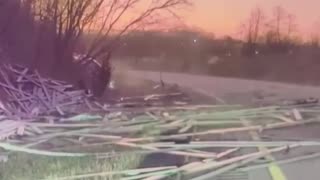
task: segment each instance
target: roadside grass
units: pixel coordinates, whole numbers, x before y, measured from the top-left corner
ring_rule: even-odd
[[[115,157],[102,159],[97,159],[94,157],[49,157],[45,156],[31,155],[23,153],[14,153],[9,156],[8,162],[0,164],[0,179],[7,180],[56,180],[61,179],[64,177],[71,177],[77,175],[81,175],[91,173],[95,173],[115,171],[119,171],[127,169],[132,169],[139,165],[142,157],[136,154],[127,154]],[[99,176],[88,178],[80,178],[78,179],[101,180],[111,180],[120,179],[120,176]]]
[[[117,180],[122,178],[118,175],[98,175],[99,173],[126,170],[138,167],[146,155],[133,153],[125,153],[112,157],[98,159],[98,158],[90,156],[86,157],[52,157],[37,155],[33,155],[21,152],[10,152],[8,158],[8,162],[0,162],[0,179],[7,180],[63,180],[67,179],[88,180]],[[117,151],[120,149],[107,145],[101,146],[92,146],[87,147],[75,146],[64,149],[65,150],[76,152],[111,152]],[[141,137],[144,137],[152,135],[157,135],[160,133],[155,126],[146,125],[137,135]],[[93,177],[73,178],[74,176],[79,175],[93,174],[97,172],[97,175]]]

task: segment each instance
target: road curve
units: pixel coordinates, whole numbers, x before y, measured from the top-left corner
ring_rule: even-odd
[[[250,80],[231,78],[216,77],[201,75],[194,75],[178,73],[161,73],[163,81],[167,83],[172,83],[177,84],[183,87],[192,88],[193,90],[204,94],[227,102],[228,103],[245,103],[246,101],[250,101],[255,98],[260,98],[257,96],[261,96],[267,100],[279,100],[283,99],[306,98],[311,97],[320,98],[320,87],[312,86],[306,86],[274,82],[259,81],[255,80]],[[138,71],[130,70],[129,73],[131,77],[141,78],[155,81],[159,81],[160,77],[160,72],[144,71]]]

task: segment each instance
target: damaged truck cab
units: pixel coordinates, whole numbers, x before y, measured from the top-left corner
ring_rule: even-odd
[[[109,57],[100,63],[98,60],[86,55],[80,54],[74,54],[73,57],[73,61],[79,70],[80,72],[80,76],[78,79],[78,85],[80,88],[85,89],[87,93],[94,96],[95,97],[100,97],[104,95],[104,93],[108,86],[110,82],[111,78],[111,69],[109,61]]]

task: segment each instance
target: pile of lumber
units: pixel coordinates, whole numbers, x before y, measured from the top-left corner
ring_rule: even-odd
[[[37,70],[33,70],[16,64],[4,64],[0,66],[0,114],[11,117],[11,119],[20,119],[32,121],[36,117],[46,115],[66,116],[72,114],[76,114],[85,112],[102,111],[108,111],[109,108],[114,107],[122,108],[129,107],[139,107],[160,105],[164,105],[164,100],[170,98],[175,100],[177,99],[186,98],[186,96],[180,92],[166,94],[153,94],[135,97],[121,97],[118,99],[114,99],[106,104],[106,102],[100,103],[92,98],[92,94],[88,94],[84,89],[80,89],[69,83],[57,80],[42,77]]]
[[[0,78],[1,106],[1,113],[10,116],[17,115],[21,117],[37,116],[43,114],[47,114],[57,112],[61,115],[63,115],[65,111],[75,111],[77,107],[89,99],[90,95],[87,95],[84,90],[77,89],[71,85],[64,82],[47,78],[43,78],[36,70],[31,70],[25,67],[19,65],[7,64],[3,64],[0,68],[1,80]]]

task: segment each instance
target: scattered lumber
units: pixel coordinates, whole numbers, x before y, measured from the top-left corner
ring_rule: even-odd
[[[248,167],[259,166],[257,159],[272,154],[291,153],[295,148],[320,147],[320,141],[296,141],[284,140],[280,141],[250,140],[203,140],[202,137],[218,135],[222,136],[234,133],[248,133],[253,130],[257,131],[257,137],[266,130],[277,128],[284,129],[296,126],[304,126],[308,123],[318,123],[316,108],[307,110],[303,108],[288,109],[284,107],[265,107],[259,108],[232,106],[198,106],[192,107],[188,105],[179,107],[165,107],[142,110],[109,112],[89,113],[80,113],[67,118],[60,116],[54,117],[61,120],[52,122],[42,119],[49,119],[53,116],[34,116],[34,121],[22,121],[8,120],[5,115],[0,122],[0,135],[3,139],[0,145],[4,152],[20,152],[42,156],[78,157],[90,156],[102,159],[132,153],[146,155],[155,153],[168,154],[186,157],[192,157],[196,159],[186,161],[183,166],[161,167],[146,172],[142,169],[135,171],[140,172],[132,175],[121,172],[116,172],[123,175],[123,179],[139,178],[150,179],[166,179],[174,176],[191,177],[195,179],[201,179],[212,178],[232,170],[241,169]],[[85,152],[69,151],[70,147],[82,147],[109,146],[104,152]],[[115,172],[96,172],[91,174],[80,174],[73,177],[91,177],[96,175],[111,174]],[[248,148],[255,149],[262,146],[266,150],[242,154],[242,149]],[[68,144],[64,143],[51,149],[46,149],[50,144],[64,141],[68,138]],[[180,143],[175,142],[178,137],[191,137],[188,142]],[[250,126],[243,126],[242,121],[244,116],[250,122]],[[298,120],[293,110],[298,112],[303,117]],[[187,127],[193,132],[180,131]],[[240,123],[231,123],[232,127],[230,127],[230,119]],[[112,151],[120,147],[121,151]]]
[[[166,99],[171,98],[173,102],[177,101],[185,103],[184,100],[187,96],[181,92],[166,94],[152,94],[144,96],[132,97],[124,97],[108,102],[109,104],[103,104],[93,99],[93,95],[83,89],[80,89],[74,85],[61,81],[48,78],[42,77],[37,70],[33,70],[16,64],[1,64],[0,69],[0,114],[9,116],[13,119],[21,119],[31,121],[35,117],[52,115],[63,116],[67,116],[71,114],[77,114],[85,112],[110,111],[119,108],[122,110],[127,107],[129,108],[142,107],[152,107],[158,104],[159,106],[163,105],[163,100]]]
[[[299,148],[320,147],[320,141],[314,140],[293,141],[289,140],[264,140],[257,138],[255,140],[241,139],[241,135],[254,131],[257,137],[262,136],[265,132],[277,129],[287,130],[293,127],[306,127],[310,123],[319,124],[320,109],[315,100],[310,101],[314,106],[284,105],[257,107],[236,105],[192,105],[182,100],[185,96],[181,92],[166,94],[153,94],[135,97],[124,97],[111,104],[102,104],[93,100],[85,91],[63,82],[42,77],[38,72],[21,66],[5,64],[0,67],[0,90],[2,94],[0,104],[0,162],[5,163],[10,161],[9,153],[16,152],[48,157],[71,157],[75,158],[88,157],[103,159],[120,156],[126,154],[137,154],[145,156],[156,153],[185,157],[186,161],[181,165],[135,169],[116,172],[95,172],[57,178],[61,180],[68,179],[92,178],[116,174],[121,175],[121,179],[140,179],[153,180],[168,179],[174,176],[181,177],[181,179],[211,179],[229,171],[242,170],[263,166],[257,160],[272,154],[280,155],[284,153],[289,154]],[[163,99],[183,102],[169,105],[159,104]],[[103,147],[104,151],[95,152],[85,150],[97,146]],[[254,150],[258,147],[265,147],[264,151],[247,152],[242,150],[247,149]],[[233,135],[238,138],[234,140],[222,139],[228,135]],[[302,155],[300,159],[292,157],[294,161],[306,159]],[[248,123],[244,126],[243,119]],[[277,160],[272,159],[269,163]]]

